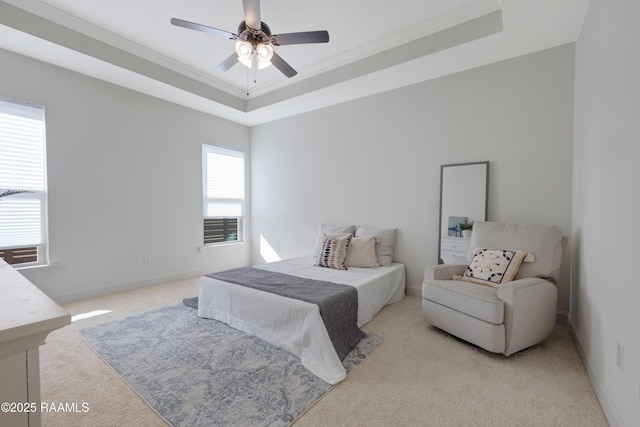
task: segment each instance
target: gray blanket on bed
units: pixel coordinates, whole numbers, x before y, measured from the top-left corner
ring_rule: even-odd
[[[243,267],[206,275],[208,277],[312,303],[318,305],[320,313],[334,347],[339,358],[343,360],[365,335],[357,326],[358,300],[356,288],[346,285],[298,277],[251,267]]]

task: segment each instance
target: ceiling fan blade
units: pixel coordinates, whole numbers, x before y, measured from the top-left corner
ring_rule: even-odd
[[[237,35],[230,32],[207,26],[175,18],[171,18],[171,23],[172,25],[195,30],[212,34],[224,37],[233,40],[238,39]]]
[[[235,52],[232,54],[220,64],[216,67],[216,70],[219,71],[224,72],[228,70],[234,65],[238,62],[238,56]]]
[[[243,0],[243,5],[245,17],[245,22],[248,27],[254,29],[260,30],[262,26],[261,23],[260,4],[260,0]]]
[[[327,43],[329,40],[329,33],[325,30],[317,31],[301,32],[280,34],[272,36],[272,43],[275,45],[290,45],[297,44],[320,43]]]
[[[275,52],[273,52],[273,56],[271,59],[271,63],[287,77],[290,78],[296,75],[297,71],[294,69]]]

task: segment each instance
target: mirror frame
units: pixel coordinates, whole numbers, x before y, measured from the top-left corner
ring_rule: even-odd
[[[442,217],[443,213],[442,210],[444,179],[445,168],[469,166],[474,165],[485,165],[485,182],[484,213],[484,221],[488,221],[488,201],[489,179],[489,161],[482,161],[478,162],[471,162],[452,164],[441,165],[440,178],[440,195],[439,212],[438,235],[438,249],[437,254],[438,264],[443,264],[444,262],[441,257],[442,241]]]

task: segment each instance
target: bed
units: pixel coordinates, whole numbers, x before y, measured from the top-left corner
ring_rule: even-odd
[[[336,384],[347,376],[330,338],[317,305],[308,302],[266,292],[206,276],[199,280],[198,316],[217,320],[286,350],[299,357],[303,365],[318,377],[330,384]],[[357,290],[357,327],[367,324],[385,305],[402,300],[405,290],[405,265],[394,261],[387,266],[375,268],[350,267],[344,270],[314,266],[315,256],[311,255],[255,266],[255,268],[302,278],[318,280],[352,286]]]

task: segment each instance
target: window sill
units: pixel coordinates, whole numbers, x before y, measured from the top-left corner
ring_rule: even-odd
[[[13,267],[18,271],[26,276],[30,277],[39,276],[51,273],[56,271],[61,268],[62,264],[41,264],[39,265],[35,265],[19,267]]]
[[[203,254],[205,253],[209,253],[221,250],[224,248],[235,248],[248,245],[250,242],[242,241],[243,242],[221,243],[207,245],[198,247],[198,251]]]

